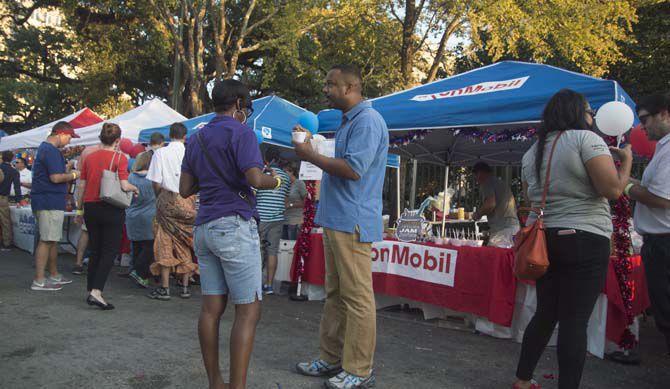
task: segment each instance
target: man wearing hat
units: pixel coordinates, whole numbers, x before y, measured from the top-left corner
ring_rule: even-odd
[[[36,273],[30,290],[43,291],[60,290],[64,284],[68,284],[72,281],[59,274],[57,268],[57,258],[58,242],[61,240],[66,202],[68,183],[75,181],[79,176],[79,172],[72,170],[72,166],[66,163],[60,149],[68,145],[72,138],[79,138],[69,123],[61,121],[54,126],[46,141],[41,143],[37,151],[33,167],[33,178],[31,198],[31,203],[39,233],[39,241],[35,250]],[[50,276],[45,278],[45,268],[48,262]]]

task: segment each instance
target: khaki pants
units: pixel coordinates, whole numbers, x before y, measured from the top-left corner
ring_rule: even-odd
[[[12,224],[10,211],[8,199],[6,196],[0,196],[0,228],[2,235],[2,242],[3,246],[7,247],[11,246],[13,241],[12,230]]]
[[[376,309],[372,284],[371,263],[371,243],[359,243],[359,233],[353,234],[324,229],[324,247],[326,276],[325,287],[327,295],[320,327],[320,358],[331,364],[341,361],[345,371],[358,376],[367,377],[371,372],[376,341]]]

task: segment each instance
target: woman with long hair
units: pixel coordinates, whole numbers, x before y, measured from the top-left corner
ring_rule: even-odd
[[[252,112],[250,95],[247,87],[239,81],[231,80],[217,81],[211,94],[217,116],[188,140],[182,166],[179,189],[181,197],[188,198],[196,193],[200,193],[200,206],[195,220],[194,249],[199,262],[203,300],[198,326],[200,344],[210,388],[223,388],[240,389],[246,387],[247,372],[257,325],[260,318],[262,293],[261,258],[255,195],[251,188],[269,189],[282,187],[282,180],[273,172],[269,175],[263,174],[264,165],[255,134],[245,123]],[[230,386],[224,384],[219,365],[219,323],[229,301],[235,306],[235,318],[230,337]]]
[[[128,161],[125,155],[117,150],[121,136],[121,129],[117,124],[109,123],[104,123],[99,137],[101,142],[99,149],[91,154],[84,160],[81,172],[78,204],[83,204],[84,220],[89,232],[89,248],[90,252],[87,275],[87,289],[89,293],[86,301],[89,305],[96,306],[103,310],[111,310],[115,307],[106,301],[101,295],[115,258],[119,255],[122,233],[125,217],[125,210],[103,201],[99,196],[100,192],[103,171],[110,170],[118,173],[122,191],[138,193],[138,188],[128,182]]]
[[[523,157],[522,176],[524,196],[535,208],[540,206],[548,161],[554,143],[556,148],[552,159],[544,219],[550,264],[547,273],[536,281],[537,299],[536,312],[526,329],[516,375],[518,380],[514,385],[516,389],[539,388],[539,384],[532,380],[534,370],[557,324],[559,328],[558,342],[559,388],[563,389],[579,387],[585,360],[587,340],[587,325],[598,296],[604,285],[610,253],[610,240],[613,230],[609,202],[619,198],[628,182],[632,164],[632,153],[629,145],[623,149],[609,148],[601,137],[591,130],[594,124],[594,114],[584,96],[571,90],[561,90],[550,99],[543,112],[543,125],[538,134],[538,140]],[[617,170],[612,154],[622,163]],[[533,223],[537,215],[531,214],[528,223]]]

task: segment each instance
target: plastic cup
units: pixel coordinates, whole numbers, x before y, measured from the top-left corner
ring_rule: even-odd
[[[296,143],[304,143],[306,139],[307,135],[307,133],[305,132],[299,131],[296,131],[292,132],[292,140]]]

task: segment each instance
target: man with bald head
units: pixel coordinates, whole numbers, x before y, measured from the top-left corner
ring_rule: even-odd
[[[375,378],[372,369],[376,337],[376,311],[372,285],[371,254],[372,242],[382,241],[382,191],[389,140],[387,127],[382,117],[362,95],[362,78],[358,69],[350,65],[336,65],[329,70],[323,90],[331,107],[343,111],[342,122],[336,133],[335,157],[331,158],[316,153],[308,143],[295,144],[295,152],[301,159],[312,163],[323,170],[320,200],[315,223],[325,228],[323,237],[326,273],[325,285],[327,296],[320,328],[320,356],[311,362],[299,363],[296,367],[299,373],[310,376],[334,376],[326,381],[326,387],[339,389],[366,388],[374,386]],[[301,127],[295,131],[305,131]]]

